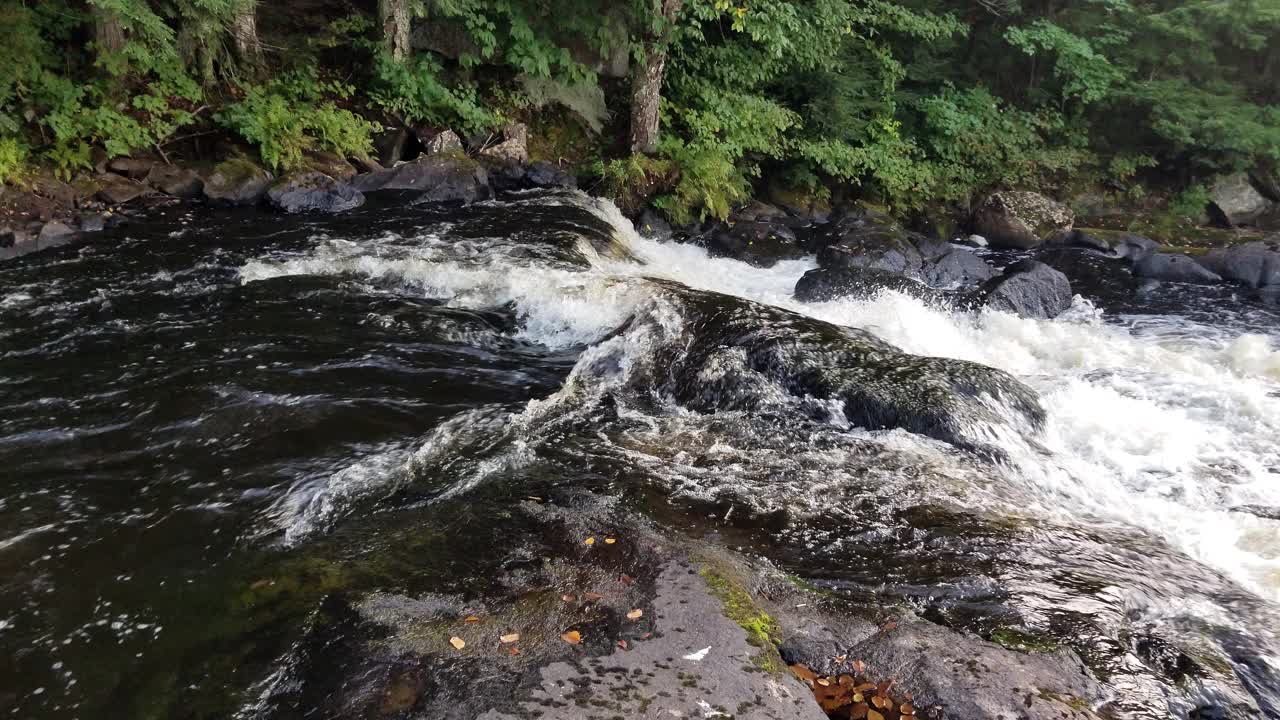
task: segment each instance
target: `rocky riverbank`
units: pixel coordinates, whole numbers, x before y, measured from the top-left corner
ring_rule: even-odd
[[[1129,277],[1136,291],[1160,282],[1230,284],[1265,302],[1273,303],[1280,288],[1280,240],[1253,232],[1203,231],[1204,242],[1189,248],[1171,248],[1138,234],[1099,228],[1078,228],[1075,213],[1063,204],[1033,192],[1009,191],[993,193],[968,214],[917,215],[904,222],[863,203],[833,209],[802,202],[754,202],[733,212],[726,220],[673,228],[656,210],[646,210],[636,219],[643,232],[702,245],[714,254],[766,267],[782,260],[816,254],[821,267],[805,276],[796,287],[796,297],[809,302],[870,295],[887,288],[958,309],[989,307],[1030,317],[1054,318],[1072,304],[1071,280],[1092,284],[1094,274]],[[0,260],[71,242],[162,205],[192,201],[225,206],[265,205],[286,213],[342,213],[363,205],[367,192],[400,191],[410,203],[470,203],[518,190],[578,186],[575,175],[549,162],[528,163],[528,130],[513,124],[502,135],[470,148],[449,130],[421,139],[403,130],[384,138],[381,155],[386,164],[368,158],[356,165],[324,152],[308,156],[305,168],[277,176],[243,156],[187,167],[150,159],[120,158],[99,164],[95,175],[67,183],[48,176],[37,177],[27,189],[5,188],[0,192]],[[1228,221],[1264,217],[1268,201],[1246,181],[1250,195],[1229,182],[1219,189],[1214,211]],[[1092,263],[1079,260],[1081,253],[1096,257]]]

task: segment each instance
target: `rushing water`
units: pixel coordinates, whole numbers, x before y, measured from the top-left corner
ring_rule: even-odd
[[[867,302],[798,303],[790,292],[810,260],[759,268],[637,235],[609,203],[553,193],[447,211],[402,207],[389,198],[340,219],[302,220],[250,213],[187,211],[141,223],[94,242],[0,264],[0,682],[0,712],[24,718],[287,716],[260,701],[329,591],[479,589],[487,531],[505,502],[560,484],[584,484],[694,534],[709,529],[859,603],[905,602],[935,621],[988,635],[1000,627],[1069,644],[1117,691],[1127,717],[1184,717],[1201,699],[1246,692],[1272,717],[1280,706],[1280,317],[1227,292],[1172,286],[1143,294],[1081,299],[1067,316],[1049,323],[996,314],[953,314],[892,293]],[[799,394],[716,339],[714,317],[764,328],[793,322],[777,309],[872,334],[910,354],[970,361],[1006,371],[1039,393],[1046,414],[1042,428],[997,402],[956,427],[963,440],[1000,449],[995,456],[958,450],[947,436],[852,427],[838,398]],[[708,346],[692,385],[662,379],[700,345]]]

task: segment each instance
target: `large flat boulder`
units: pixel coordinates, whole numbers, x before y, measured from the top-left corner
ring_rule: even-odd
[[[472,202],[492,196],[488,173],[481,164],[459,153],[440,153],[421,157],[417,161],[402,163],[392,168],[356,176],[351,183],[352,187],[362,192],[385,190],[410,190],[422,193],[420,200],[426,202]]]
[[[267,192],[270,205],[289,213],[300,213],[309,212],[332,213],[344,212],[362,206],[365,200],[363,193],[342,182],[317,171],[312,170],[290,173],[274,183]]]

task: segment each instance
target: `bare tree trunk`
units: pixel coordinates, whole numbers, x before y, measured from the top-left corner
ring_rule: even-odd
[[[659,135],[659,114],[661,94],[665,68],[666,54],[665,48],[646,53],[642,65],[634,69],[632,86],[630,148],[632,153],[651,154],[656,151]]]
[[[94,32],[94,38],[99,56],[110,54],[122,50],[126,40],[123,27],[118,17],[110,11],[94,5],[91,12]]]
[[[410,56],[410,44],[411,14],[408,0],[379,0],[378,6],[384,41],[388,50],[394,59],[398,61],[405,61]]]
[[[251,65],[256,65],[262,52],[256,25],[256,0],[242,0],[235,11],[231,23],[231,31],[236,49],[241,60]]]
[[[651,34],[646,38],[643,60],[633,71],[631,110],[630,146],[633,153],[651,154],[656,151],[659,137],[660,105],[668,48],[674,23],[682,7],[683,0],[661,0],[661,11],[664,27],[658,34]]]

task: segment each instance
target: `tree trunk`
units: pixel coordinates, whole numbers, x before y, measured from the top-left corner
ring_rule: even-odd
[[[404,61],[410,56],[410,42],[411,14],[409,6],[409,0],[379,0],[378,6],[384,41],[389,52],[396,61]]]
[[[632,153],[651,154],[656,151],[659,133],[659,110],[666,58],[666,52],[664,48],[646,53],[642,64],[633,71],[631,106],[631,119],[630,148]]]
[[[630,148],[633,153],[652,154],[656,150],[659,137],[660,103],[668,48],[674,23],[681,9],[683,0],[661,0],[663,27],[659,33],[648,35],[644,43],[643,60],[633,71],[631,106]]]
[[[256,25],[256,0],[243,0],[238,6],[232,18],[231,31],[237,53],[242,61],[251,65],[256,65],[260,56],[261,48]]]
[[[125,44],[125,35],[123,27],[118,17],[110,11],[95,5],[92,9],[92,18],[94,34],[94,38],[99,56],[105,55],[121,51]]]

